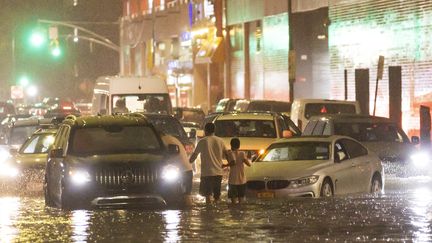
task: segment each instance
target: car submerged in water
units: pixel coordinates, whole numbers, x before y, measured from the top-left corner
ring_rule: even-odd
[[[18,150],[12,148],[10,151],[10,155],[7,160],[0,164],[0,180],[2,183],[2,189],[10,191],[15,191],[24,192],[42,189],[42,185],[44,176],[48,152],[52,145],[57,131],[54,125],[49,128],[40,128],[29,137]]]
[[[83,208],[114,208],[152,206],[174,206],[182,204],[184,191],[181,181],[181,170],[174,161],[179,152],[179,145],[172,144],[164,145],[159,134],[154,127],[144,116],[136,114],[124,115],[91,116],[83,117],[68,116],[59,127],[58,134],[48,155],[44,185],[45,202],[47,206],[53,206],[66,209]]]
[[[339,194],[370,192],[377,193],[383,191],[384,175],[381,162],[378,156],[353,139],[345,136],[309,136],[284,139],[279,140],[268,147],[264,153],[258,157],[251,167],[246,168],[247,188],[248,197],[263,198],[302,197],[328,197]]]

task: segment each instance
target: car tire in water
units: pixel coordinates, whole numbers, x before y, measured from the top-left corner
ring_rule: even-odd
[[[320,197],[332,197],[334,195],[333,186],[331,180],[329,178],[325,178],[322,184],[320,192]]]
[[[372,179],[371,184],[370,192],[373,193],[380,193],[382,190],[382,184],[381,177],[379,175],[375,174]]]

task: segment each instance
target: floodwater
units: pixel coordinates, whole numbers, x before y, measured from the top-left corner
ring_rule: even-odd
[[[328,242],[353,241],[368,242],[373,241],[404,242],[432,242],[432,177],[412,177],[410,178],[387,178],[385,184],[385,193],[381,195],[362,194],[324,199],[314,199],[306,198],[271,201],[261,201],[249,200],[245,205],[233,206],[224,201],[216,205],[206,206],[201,197],[195,196],[193,208],[178,210],[149,209],[121,210],[84,210],[66,211],[45,207],[42,192],[37,192],[32,195],[3,195],[0,199],[0,242],[173,242],[183,241],[206,242],[225,242],[229,241],[246,242],[279,242],[283,241],[298,242]]]

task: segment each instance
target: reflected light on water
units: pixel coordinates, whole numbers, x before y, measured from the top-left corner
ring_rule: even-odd
[[[167,232],[165,240],[167,242],[177,242],[181,241],[179,234],[180,215],[180,211],[178,210],[167,210],[162,213],[165,221],[166,227],[166,232]]]
[[[428,242],[432,241],[432,233],[430,227],[430,223],[432,220],[432,211],[429,211],[431,207],[432,201],[432,193],[431,189],[427,187],[422,187],[424,188],[419,188],[414,191],[414,198],[410,202],[411,209],[414,214],[411,220],[411,224],[418,229],[414,233],[416,240],[413,241]]]
[[[18,235],[18,228],[14,227],[14,223],[18,215],[19,210],[20,206],[20,202],[19,198],[15,197],[5,197],[0,199],[0,242],[13,242],[14,238]]]
[[[77,210],[72,212],[72,216],[71,217],[73,233],[72,238],[73,242],[87,242],[89,226],[89,222],[90,216],[88,211],[86,210]]]

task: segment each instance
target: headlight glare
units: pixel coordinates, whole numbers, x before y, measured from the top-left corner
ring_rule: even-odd
[[[90,182],[91,178],[90,173],[84,170],[70,170],[69,173],[71,180],[74,184],[80,185],[84,184],[88,182]]]
[[[416,153],[415,152],[412,156],[411,154],[411,160],[415,167],[418,168],[425,168],[429,162],[430,160],[429,154],[425,152],[420,152]]]
[[[162,179],[166,180],[164,181],[172,182],[176,180],[180,177],[180,172],[179,168],[173,165],[168,165],[163,168],[161,176],[162,176]]]
[[[316,175],[312,175],[312,176],[305,177],[294,180],[291,181],[289,187],[294,188],[310,185],[311,185],[317,182],[319,178],[320,177]]]
[[[19,169],[17,167],[3,163],[0,166],[0,176],[3,177],[10,177],[14,178],[14,177],[18,176],[19,172]]]

